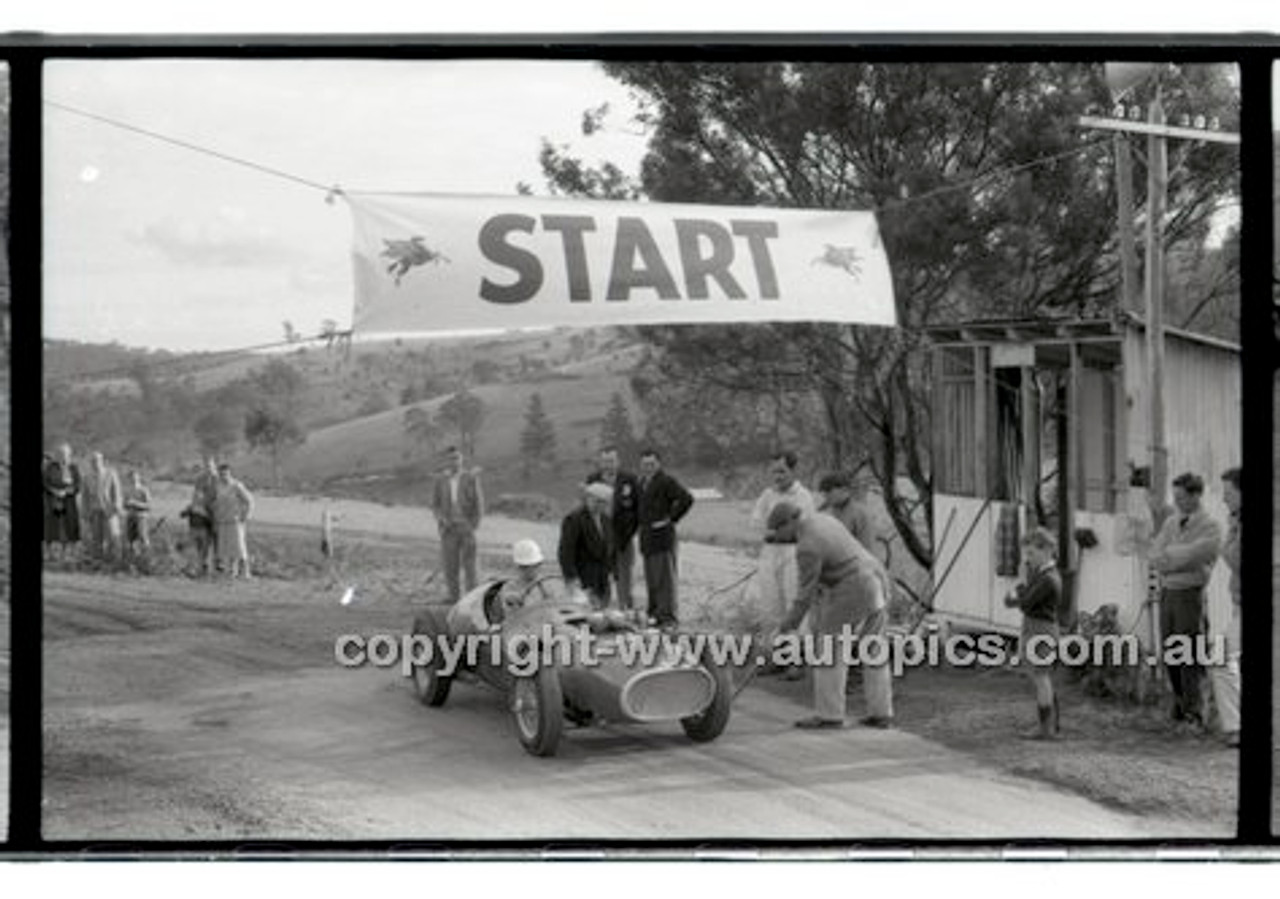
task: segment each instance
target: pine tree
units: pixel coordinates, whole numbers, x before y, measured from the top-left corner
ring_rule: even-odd
[[[531,397],[525,415],[525,425],[521,434],[522,468],[523,475],[527,480],[535,468],[542,465],[554,465],[556,458],[556,437],[553,424],[546,413],[540,393],[535,392]]]
[[[615,391],[612,395],[609,407],[601,424],[600,439],[600,446],[613,446],[617,448],[620,459],[627,460],[631,458],[636,446],[636,440],[630,418],[629,410],[620,392]]]

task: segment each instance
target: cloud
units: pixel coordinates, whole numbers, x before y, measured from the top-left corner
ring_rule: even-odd
[[[223,209],[217,217],[203,220],[166,217],[145,226],[134,238],[136,242],[152,249],[171,262],[181,265],[208,267],[232,266],[239,267],[272,267],[296,261],[303,254],[262,226],[254,226],[240,210]]]

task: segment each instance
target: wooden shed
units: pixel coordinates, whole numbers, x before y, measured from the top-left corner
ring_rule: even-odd
[[[1002,603],[1018,580],[1017,536],[1039,522],[1058,536],[1060,561],[1075,609],[1092,611],[1109,602],[1118,605],[1121,627],[1148,640],[1152,633],[1147,597],[1150,577],[1145,560],[1154,525],[1146,485],[1152,461],[1145,328],[1140,318],[1124,312],[1113,318],[974,322],[929,328],[933,380],[932,413],[934,613],[946,626],[1016,634],[1020,615]],[[1163,374],[1165,437],[1170,478],[1190,470],[1205,479],[1205,510],[1225,524],[1221,473],[1241,460],[1241,368],[1237,344],[1165,327]],[[1209,619],[1217,630],[1229,615],[1226,571],[1218,564],[1209,587]]]

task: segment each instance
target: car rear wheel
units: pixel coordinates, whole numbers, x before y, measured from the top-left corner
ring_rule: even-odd
[[[545,757],[555,754],[563,729],[563,696],[558,673],[552,666],[541,666],[533,675],[517,678],[513,681],[511,696],[511,708],[519,740],[526,751],[535,756]]]
[[[704,658],[703,665],[715,682],[715,692],[710,704],[701,713],[681,719],[681,724],[687,736],[697,742],[708,742],[714,740],[723,732],[729,720],[734,691],[733,682],[729,672],[724,666],[714,664]]]
[[[431,659],[421,665],[414,665],[412,675],[415,695],[421,703],[430,707],[440,707],[445,703],[449,695],[453,680],[452,676],[442,674],[440,659],[433,653]],[[420,618],[415,624],[414,634],[428,639],[432,638],[431,631]]]

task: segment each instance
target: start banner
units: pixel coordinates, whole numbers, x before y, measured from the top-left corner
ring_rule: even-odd
[[[890,270],[873,213],[519,197],[397,194],[377,196],[348,194],[354,226],[355,331],[366,333],[411,332],[570,325],[776,321],[824,321],[894,326],[895,308]]]

